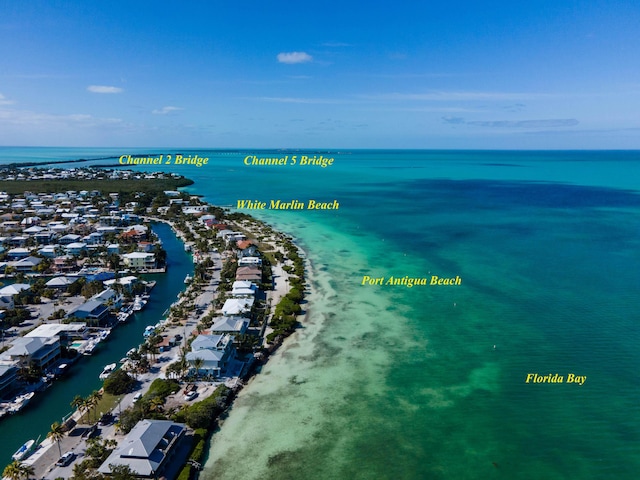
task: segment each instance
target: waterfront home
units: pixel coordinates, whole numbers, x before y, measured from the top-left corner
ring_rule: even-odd
[[[62,344],[64,344],[73,339],[84,339],[88,338],[90,332],[85,323],[79,322],[72,322],[67,324],[61,323],[42,324],[30,332],[25,335],[25,337],[34,338],[46,338],[55,336],[59,337]]]
[[[127,466],[139,478],[160,478],[167,467],[182,441],[186,430],[186,425],[166,420],[152,420],[146,419],[138,422],[124,439],[102,464],[98,469],[100,473],[107,475],[111,474],[111,466]]]
[[[222,308],[223,315],[228,316],[241,315],[245,315],[250,313],[254,303],[254,298],[232,298],[226,300]]]
[[[123,261],[125,265],[131,268],[155,268],[155,256],[153,253],[139,252],[133,252],[131,253],[122,255]]]
[[[112,279],[104,281],[103,284],[107,287],[115,289],[115,285],[122,285],[124,291],[131,293],[134,287],[139,281],[136,276],[124,276],[126,277],[121,277],[117,279]]]
[[[30,256],[17,261],[12,265],[16,272],[33,272],[36,267],[42,262],[42,258]]]
[[[244,266],[242,267],[238,267],[236,271],[236,280],[245,280],[249,281],[262,282],[262,273],[261,269],[253,266]]]
[[[50,337],[29,337],[25,336],[14,339],[10,348],[0,356],[0,363],[5,364],[9,364],[16,362],[25,366],[32,365],[44,371],[53,366],[60,357],[61,353],[60,340],[58,336]]]
[[[232,337],[228,334],[216,335],[205,335],[203,334],[196,337],[191,344],[191,351],[184,357],[193,368],[197,359],[201,360],[202,364],[198,370],[197,374],[206,374],[218,376],[224,371],[230,361],[234,356],[235,351],[233,347]]]
[[[254,266],[261,267],[262,265],[262,260],[260,257],[248,256],[244,256],[239,259],[238,264],[240,266]]]
[[[257,286],[253,283],[249,281],[243,280],[235,281],[232,285],[231,295],[234,297],[241,297],[245,296],[254,297],[257,290]]]
[[[92,296],[90,300],[96,300],[111,309],[118,309],[122,306],[123,298],[121,294],[110,288],[107,288],[101,292]]]
[[[102,322],[106,321],[109,314],[108,308],[101,302],[97,300],[89,300],[68,312],[66,316],[67,318],[74,317],[85,320],[89,322],[99,324]]]
[[[259,257],[260,253],[258,247],[252,244],[246,246],[239,251],[237,255],[238,255],[239,260],[240,259],[247,257]],[[247,245],[244,242],[243,245]]]
[[[53,258],[53,262],[52,269],[57,272],[69,272],[77,269],[77,265],[76,260],[72,257],[68,255],[64,255]]]
[[[227,316],[217,317],[217,318],[209,329],[212,333],[221,334],[241,334],[245,333],[249,325],[249,319],[243,317]]]

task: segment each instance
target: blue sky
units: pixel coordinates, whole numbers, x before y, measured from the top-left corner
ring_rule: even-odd
[[[150,2],[22,1],[0,0],[0,145],[149,147],[332,148],[637,149],[640,145],[640,5],[639,1],[557,1],[291,2]]]

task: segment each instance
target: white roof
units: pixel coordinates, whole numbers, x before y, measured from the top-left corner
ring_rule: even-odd
[[[13,295],[17,294],[24,290],[30,289],[30,285],[26,284],[13,284],[8,286],[1,288],[0,291],[0,296]]]

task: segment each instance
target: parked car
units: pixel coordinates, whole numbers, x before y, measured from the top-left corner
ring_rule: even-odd
[[[189,401],[193,399],[198,395],[197,391],[193,390],[191,391],[190,391],[184,395],[185,400]]]
[[[72,452],[65,452],[56,463],[56,466],[63,466],[61,467],[67,466],[72,462],[76,455]]]
[[[133,398],[133,401],[136,402],[142,398],[143,394],[140,392],[139,392],[135,394]]]

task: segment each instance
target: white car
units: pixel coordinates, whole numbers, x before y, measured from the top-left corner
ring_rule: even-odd
[[[76,455],[72,452],[65,452],[56,463],[56,466],[63,466],[61,467],[67,466],[71,463],[75,456]]]
[[[189,401],[193,399],[198,395],[197,391],[193,390],[191,391],[190,391],[184,395],[185,400]]]
[[[136,402],[142,398],[143,394],[140,392],[139,392],[135,394],[133,398],[133,401]]]

